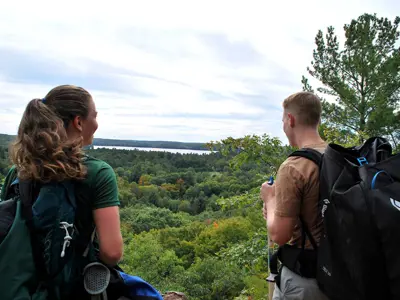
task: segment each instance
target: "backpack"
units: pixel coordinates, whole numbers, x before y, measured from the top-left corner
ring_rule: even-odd
[[[93,295],[93,288],[102,285],[107,298],[111,300],[123,299],[136,300],[163,300],[161,294],[150,284],[141,278],[124,273],[119,266],[111,267],[103,265],[97,257],[93,242],[95,235],[95,231],[87,233],[79,232],[76,227],[77,207],[74,182],[68,181],[57,183],[53,182],[39,185],[32,182],[21,182],[16,178],[5,193],[7,199],[0,202],[0,282],[1,300],[39,300],[50,299],[54,300],[73,299],[98,299],[103,293]],[[96,274],[96,268],[92,270],[92,274],[88,274],[89,267],[95,265],[107,269],[105,282],[99,282],[102,273]],[[9,172],[15,172],[14,168]]]
[[[392,155],[392,147],[386,139],[379,137],[371,137],[360,146],[346,148],[336,144],[329,144],[323,155],[314,149],[301,149],[294,152],[289,156],[300,156],[310,159],[319,165],[320,190],[319,205],[321,216],[323,220],[323,233],[318,247],[302,218],[303,240],[306,235],[313,245],[314,250],[303,249],[297,249],[297,257],[281,261],[285,265],[289,265],[292,270],[303,276],[302,271],[306,271],[305,277],[315,277],[320,288],[331,300],[339,300],[400,299],[400,232],[398,228],[400,223],[400,154]],[[284,251],[287,257],[290,251]]]
[[[54,182],[42,184],[20,181],[17,177],[10,186],[6,200],[0,202],[0,219],[9,220],[1,224],[0,237],[0,287],[2,300],[29,299],[41,300],[46,299],[69,299],[72,293],[78,289],[82,280],[82,270],[89,260],[94,258],[94,249],[92,243],[94,235],[79,233],[75,225],[75,219],[77,208],[73,182],[67,181],[58,183]]]

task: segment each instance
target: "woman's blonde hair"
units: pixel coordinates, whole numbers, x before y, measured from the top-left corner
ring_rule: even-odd
[[[91,96],[86,90],[80,87],[69,85],[62,85],[54,88],[42,99],[34,99],[29,102],[24,112],[18,129],[18,133],[15,141],[11,144],[10,151],[10,156],[11,160],[16,166],[19,178],[23,180],[33,180],[41,182],[58,181],[62,181],[66,179],[84,179],[86,175],[86,169],[82,161],[84,154],[82,150],[82,138],[72,141],[68,139],[66,129],[71,121],[77,116],[84,118],[88,117],[89,109],[89,103]]]

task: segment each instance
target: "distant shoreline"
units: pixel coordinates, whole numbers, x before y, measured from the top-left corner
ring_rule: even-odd
[[[108,147],[112,146],[115,147],[148,148],[171,149],[196,150],[207,151],[211,150],[206,146],[206,143],[194,142],[163,141],[157,141],[135,140],[126,140],[112,139],[98,138],[94,138],[93,143],[89,148],[100,147]],[[5,146],[9,144],[15,137],[15,135],[4,134],[0,134],[0,146]]]
[[[188,149],[166,148],[143,147],[118,146],[112,145],[113,146],[93,145],[89,149],[99,150],[103,149],[114,150],[130,150],[147,151],[166,152],[184,154],[194,154],[203,155],[203,154],[207,155],[213,153],[213,151],[205,150]]]
[[[93,142],[93,146],[110,146],[129,147],[152,148],[175,149],[199,150],[209,150],[204,143],[185,142],[169,141],[155,141],[133,140],[127,140],[109,139],[95,138]]]

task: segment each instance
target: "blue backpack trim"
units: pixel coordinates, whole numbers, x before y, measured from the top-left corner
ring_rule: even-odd
[[[376,173],[375,174],[372,179],[371,182],[371,189],[375,189],[377,179],[379,174],[385,174],[390,178],[391,182],[394,182],[393,178],[384,170],[381,170]]]
[[[163,300],[162,295],[149,283],[140,277],[127,274],[118,266],[113,267],[108,267],[110,271],[110,280],[109,284],[107,288],[107,294],[109,299],[118,299],[122,297],[132,300]]]
[[[156,299],[161,300],[163,299],[160,293],[151,285],[140,277],[127,274],[121,271],[118,271],[126,287],[128,293],[127,297],[132,297],[133,299],[137,299],[138,295],[140,297],[149,297],[149,299]]]

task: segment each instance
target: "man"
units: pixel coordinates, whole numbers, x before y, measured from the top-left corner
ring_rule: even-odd
[[[278,171],[275,184],[271,185],[264,183],[261,188],[261,197],[264,201],[263,214],[267,222],[268,233],[271,240],[281,246],[288,244],[293,248],[300,249],[302,245],[302,229],[300,219],[302,217],[315,241],[318,245],[322,228],[322,221],[319,215],[318,207],[319,185],[319,173],[318,166],[309,159],[301,157],[289,157],[283,162]],[[299,92],[288,97],[283,103],[283,129],[289,141],[290,145],[299,148],[314,148],[322,153],[328,144],[320,137],[318,130],[322,111],[320,99],[311,92]],[[275,286],[273,300],[286,299],[304,299],[311,300],[328,299],[319,289],[315,279],[302,276],[288,268],[282,260],[283,266]],[[305,249],[313,249],[308,237],[305,244]]]

